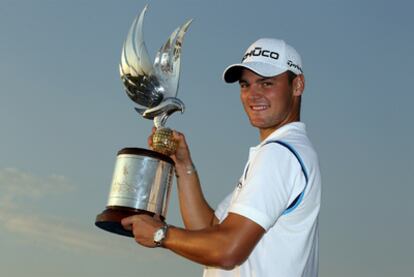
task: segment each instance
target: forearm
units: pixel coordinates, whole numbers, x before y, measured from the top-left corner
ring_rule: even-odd
[[[235,246],[231,246],[231,240],[227,237],[229,237],[225,230],[221,230],[219,225],[218,225],[201,230],[191,231],[174,227],[170,227],[167,238],[165,240],[163,246],[179,255],[202,265],[211,266],[229,269],[240,263],[233,250]]]
[[[164,247],[184,257],[193,261],[204,265],[230,269],[244,262],[253,250],[256,244],[264,234],[265,230],[259,225],[245,217],[231,213],[230,212],[227,217],[222,223],[200,230],[193,231],[172,227],[170,228],[164,241]]]
[[[203,195],[200,182],[196,171],[191,162],[189,165],[185,165],[177,166],[176,169],[178,189],[178,194],[181,214],[186,228],[190,230],[196,230],[203,229],[212,225],[214,218],[215,218],[213,209],[209,206]]]
[[[221,223],[201,230],[189,230],[170,226],[162,241],[162,246],[188,259],[201,264],[229,269],[244,262],[250,254],[265,231],[261,226],[247,218],[237,214],[229,213],[225,220]],[[144,214],[123,218],[121,224],[127,230],[131,230],[137,243],[147,247],[155,247],[154,238],[164,223],[158,219]]]

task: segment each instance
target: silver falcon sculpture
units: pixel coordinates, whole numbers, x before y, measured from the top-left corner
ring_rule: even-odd
[[[122,81],[126,92],[130,99],[139,105],[134,109],[145,118],[149,119],[153,119],[155,127],[160,128],[164,127],[167,119],[171,114],[177,111],[184,112],[185,107],[183,102],[177,98],[178,87],[180,72],[180,66],[181,50],[184,36],[192,21],[192,19],[188,21],[173,31],[171,35],[157,53],[153,64],[151,64],[149,55],[143,37],[143,20],[148,6],[145,6],[141,13],[133,22],[123,46],[121,60],[119,67]]]

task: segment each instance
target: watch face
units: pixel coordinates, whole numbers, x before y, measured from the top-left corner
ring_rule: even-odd
[[[162,229],[158,229],[160,230],[157,230],[154,236],[154,241],[156,242],[160,242],[164,237],[164,230]]]

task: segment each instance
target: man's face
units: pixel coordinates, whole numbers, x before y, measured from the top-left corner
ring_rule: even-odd
[[[298,120],[294,118],[298,113],[299,109],[297,93],[294,93],[293,88],[289,81],[287,72],[274,77],[266,78],[256,74],[249,70],[244,69],[240,78],[241,100],[248,117],[253,126],[259,128],[262,139],[266,137],[276,129],[290,122]]]

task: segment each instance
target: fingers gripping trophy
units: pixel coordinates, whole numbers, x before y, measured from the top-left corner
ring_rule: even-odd
[[[188,21],[174,31],[157,53],[152,65],[143,39],[143,20],[147,9],[147,5],[134,21],[130,29],[122,50],[121,60],[119,68],[122,81],[126,92],[130,99],[139,106],[134,109],[144,118],[153,120],[156,130],[153,136],[153,150],[138,148],[124,148],[118,152],[108,202],[105,210],[96,217],[96,226],[110,232],[127,236],[133,236],[131,232],[124,229],[120,223],[122,218],[136,214],[144,213],[152,215],[159,215],[161,219],[165,220],[173,174],[174,162],[169,156],[176,151],[176,142],[173,138],[172,130],[165,127],[166,122],[170,115],[177,111],[184,112],[184,103],[177,98],[180,69],[181,48],[184,36],[192,21]]]

